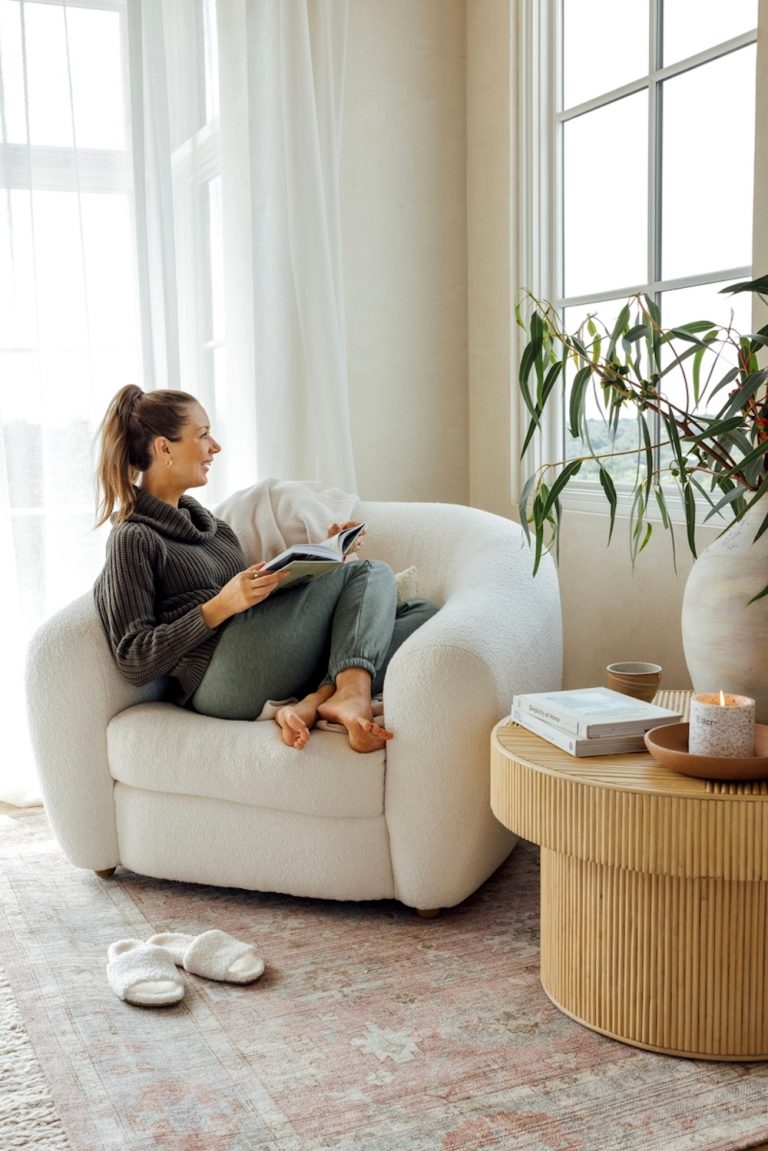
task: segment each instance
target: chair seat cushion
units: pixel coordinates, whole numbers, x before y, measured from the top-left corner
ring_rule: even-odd
[[[350,749],[343,734],[316,730],[302,752],[283,745],[277,725],[271,721],[249,722],[224,720],[202,716],[162,701],[133,706],[114,717],[107,727],[108,758],[111,775],[117,781],[140,790],[212,798],[280,811],[337,818],[368,818],[383,815],[386,750],[361,755]]]

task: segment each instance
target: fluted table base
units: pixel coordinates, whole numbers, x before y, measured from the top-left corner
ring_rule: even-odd
[[[768,1060],[768,782],[725,784],[695,779],[669,771],[646,754],[575,758],[506,720],[495,727],[491,742],[491,806],[499,821],[521,836],[541,845],[541,979],[545,992],[560,1009],[588,1027],[627,1043],[671,1055],[724,1060]],[[683,710],[688,693],[659,693],[658,703]]]
[[[705,878],[687,879],[628,871],[541,850],[541,982],[547,994],[559,1009],[592,1029],[631,1044],[667,1054],[726,1060],[768,1059],[768,982],[766,972],[767,885],[763,882],[737,882]]]

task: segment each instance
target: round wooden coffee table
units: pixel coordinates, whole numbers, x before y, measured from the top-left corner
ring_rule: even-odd
[[[727,1060],[768,1060],[768,781],[727,784],[695,779],[667,770],[646,753],[576,759],[506,719],[493,728],[491,758],[491,806],[502,824],[541,847],[541,982],[549,998],[565,1013],[592,1029],[630,1044],[671,1055]],[[687,712],[689,692],[660,692],[655,702]]]

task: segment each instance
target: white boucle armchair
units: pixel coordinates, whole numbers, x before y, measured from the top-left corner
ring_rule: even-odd
[[[362,756],[350,750],[343,735],[316,730],[302,753],[284,746],[275,723],[228,721],[198,715],[164,701],[162,680],[138,689],[121,676],[113,661],[89,591],[45,623],[34,636],[27,665],[27,688],[32,736],[47,814],[63,851],[73,864],[107,876],[118,866],[158,878],[338,900],[396,899],[423,912],[455,905],[473,892],[506,858],[517,839],[494,818],[489,805],[489,748],[492,727],[509,712],[514,692],[556,689],[561,684],[562,632],[557,573],[548,557],[535,578],[523,533],[516,523],[476,509],[446,504],[358,502],[352,517],[368,521],[365,555],[386,560],[397,572],[415,565],[419,594],[435,600],[442,609],[404,644],[390,663],[384,687],[385,718],[396,737],[381,751]]]

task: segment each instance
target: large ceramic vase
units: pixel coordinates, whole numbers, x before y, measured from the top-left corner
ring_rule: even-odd
[[[768,596],[752,604],[747,602],[768,584],[768,531],[755,543],[754,537],[768,509],[768,499],[761,499],[742,519],[705,549],[694,563],[685,588],[682,612],[682,632],[685,660],[696,692],[724,691],[750,696],[756,700],[756,720],[768,724]]]

